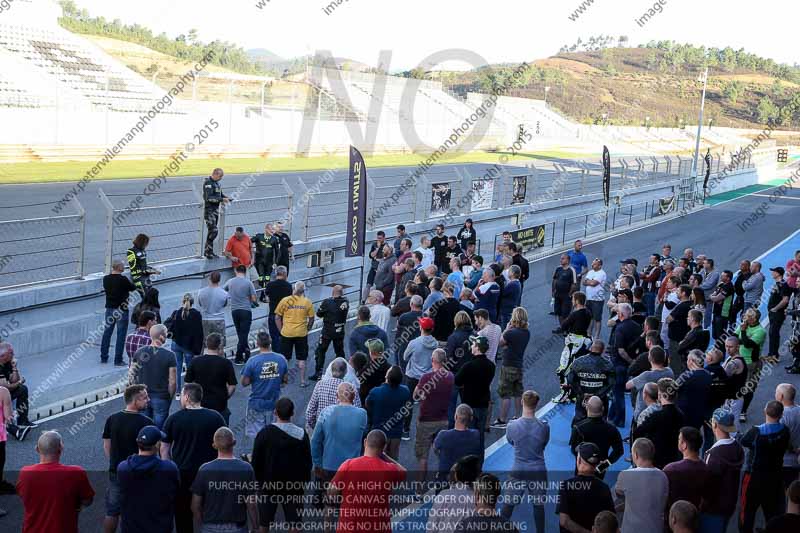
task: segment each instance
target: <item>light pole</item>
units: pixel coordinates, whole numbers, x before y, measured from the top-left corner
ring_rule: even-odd
[[[261,88],[261,106],[260,111],[261,133],[262,145],[265,144],[265,118],[264,114],[265,98],[265,93],[266,87],[269,81],[263,81]]]
[[[702,78],[703,84],[703,88],[699,113],[698,125],[695,148],[692,166],[692,175],[696,180],[697,174],[699,152],[703,121],[704,106],[708,77],[708,67],[706,67]]]

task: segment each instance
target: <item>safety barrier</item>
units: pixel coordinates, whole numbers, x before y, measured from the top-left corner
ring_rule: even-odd
[[[489,165],[452,170],[433,169],[413,181],[406,172],[368,179],[368,230],[388,228],[400,223],[424,222],[449,224],[453,219],[483,211],[522,207],[535,207],[554,200],[567,200],[602,191],[602,166],[595,162],[559,161],[550,167]],[[228,237],[240,226],[251,235],[262,231],[266,222],[281,221],[294,240],[308,241],[342,235],[347,209],[346,177],[334,180],[331,174],[310,188],[300,177],[292,188],[285,180],[267,184],[254,175],[239,186],[243,190],[228,191],[233,201],[221,209],[216,252],[220,254]],[[106,218],[104,257],[105,270],[109,271],[113,258],[123,258],[136,235],[142,233],[149,235],[148,260],[151,264],[198,257],[202,255],[206,229],[200,191],[193,189],[155,190],[159,205],[145,207],[142,199],[150,193],[105,193],[101,187],[98,191]],[[86,254],[85,245],[86,223],[83,209],[76,199],[71,198],[76,214],[51,217],[42,204],[9,207],[23,208],[32,217],[1,221],[0,288],[81,277],[85,274]],[[611,168],[611,193],[615,204],[620,204],[625,191],[692,176],[692,158],[663,156],[614,159]],[[739,158],[730,153],[712,155],[711,176],[725,175],[754,166],[750,156]],[[700,157],[695,190],[701,190],[706,168],[705,160]],[[564,236],[572,230],[561,228]],[[248,197],[257,190],[257,197]]]

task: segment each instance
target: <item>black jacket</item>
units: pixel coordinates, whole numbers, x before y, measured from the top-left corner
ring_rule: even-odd
[[[266,266],[271,271],[275,264],[275,259],[278,246],[278,238],[274,235],[267,235],[263,233],[257,233],[251,240],[255,247],[255,261],[260,264]]]
[[[662,469],[669,463],[679,461],[682,457],[677,444],[680,430],[685,424],[685,416],[675,404],[668,404],[648,417],[643,423],[635,428],[631,435],[631,441],[635,442],[637,438],[645,437],[651,440],[655,447],[655,456],[654,463],[657,468]]]
[[[204,339],[201,313],[197,309],[191,308],[184,319],[183,309],[179,308],[173,312],[168,320],[169,324],[169,330],[172,340],[181,347],[195,355],[201,355],[203,344]]]
[[[529,278],[529,264],[526,258],[523,257],[522,254],[519,253],[512,256],[512,264],[519,266],[521,271],[520,281],[523,285]]]
[[[615,376],[614,366],[609,357],[591,353],[576,358],[573,362],[566,378],[577,398],[581,401],[586,395],[599,397],[605,400],[614,386]]]
[[[275,264],[289,267],[289,257],[290,249],[294,246],[290,239],[289,235],[284,232],[275,235],[278,245],[275,254]]]
[[[434,252],[435,263],[441,267],[444,263],[447,250],[447,243],[448,237],[445,235],[440,236],[435,236],[431,238],[431,247]]]
[[[690,330],[683,339],[679,342],[678,353],[685,362],[689,352],[693,349],[700,349],[705,353],[710,341],[710,332],[700,326]]]
[[[692,305],[691,301],[683,301],[679,303],[671,310],[670,314],[673,318],[673,321],[667,324],[668,332],[668,339],[679,342],[684,339],[690,329],[687,322],[688,313],[691,309]]]
[[[218,181],[214,181],[210,176],[204,181],[203,188],[204,209],[214,211],[218,210],[219,206],[226,197],[222,192],[221,186]]]
[[[260,430],[254,442],[252,460],[252,464],[256,478],[261,485],[277,487],[286,482],[309,482],[311,477],[312,461],[310,443],[307,433],[303,430],[301,438],[296,438],[273,423]],[[302,487],[291,487],[274,490],[282,494],[300,494],[304,492]]]
[[[474,335],[474,330],[470,327],[461,327],[454,330],[452,334],[448,337],[445,350],[450,371],[455,374],[466,362],[472,358],[469,340],[470,336]]]
[[[327,338],[334,339],[343,339],[345,336],[345,325],[347,320],[349,309],[349,301],[345,298],[341,296],[339,297],[332,297],[325,300],[321,303],[316,313],[317,316],[323,320],[322,335]]]
[[[476,243],[477,236],[474,224],[472,228],[467,228],[465,224],[458,232],[456,236],[462,249],[466,250],[468,243]]]
[[[398,317],[407,312],[411,311],[410,304],[411,297],[405,296],[396,301],[396,303],[392,306],[391,311],[391,316]]]
[[[127,250],[127,260],[132,279],[135,282],[142,278],[150,276],[153,272],[153,270],[147,266],[147,255],[146,250],[133,246]]]
[[[359,390],[359,397],[365,401],[371,390],[383,384],[386,380],[386,375],[391,366],[385,358],[377,360],[370,359],[365,367],[363,368],[358,377],[361,384]]]
[[[427,313],[434,321],[434,326],[433,335],[439,342],[446,342],[449,336],[454,330],[454,320],[455,316],[461,309],[459,301],[452,297],[450,298],[444,298],[438,301],[428,309]]]
[[[496,365],[485,357],[474,357],[464,365],[455,375],[455,385],[460,389],[463,402],[473,408],[488,408],[491,397],[491,384],[494,378]]]
[[[607,459],[613,464],[624,454],[624,450],[622,438],[618,429],[613,425],[599,417],[588,417],[573,426],[569,444],[571,451],[575,454],[576,447],[582,443],[587,442],[594,443],[600,450],[601,461]]]

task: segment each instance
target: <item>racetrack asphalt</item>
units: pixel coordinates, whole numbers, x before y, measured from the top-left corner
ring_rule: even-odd
[[[736,226],[765,198],[745,196],[675,219],[596,242],[588,242],[583,249],[590,261],[595,257],[603,258],[610,278],[615,276],[621,259],[629,257],[638,258],[641,265],[650,253],[659,252],[663,243],[670,243],[677,257],[686,247],[715,259],[718,269],[738,270],[739,260],[756,258],[797,230],[796,220],[800,207],[800,191],[790,191],[786,196],[776,201],[764,218],[744,233]],[[93,480],[101,480],[108,465],[102,450],[101,434],[106,418],[123,407],[121,398],[115,400],[44,421],[22,444],[10,438],[7,450],[6,478],[13,481],[22,466],[36,462],[35,441],[40,430],[58,430],[66,440],[62,463],[79,464],[92,472]],[[531,278],[524,289],[523,304],[529,311],[532,337],[526,353],[525,387],[537,390],[545,401],[558,393],[558,383],[554,373],[563,342],[549,332],[555,325],[555,318],[548,315],[550,277],[558,262],[558,256],[553,256],[531,264]],[[750,411],[750,422],[761,423],[760,407],[773,396],[775,384],[785,381],[797,383],[796,376],[787,376],[782,368],[790,361],[785,354],[775,372],[762,380]],[[10,515],[0,520],[3,531],[20,531],[22,508],[20,500],[14,496],[2,496],[0,500],[0,507],[8,510]],[[283,392],[297,404],[295,422],[302,425],[304,408],[312,389],[289,384]],[[82,530],[95,531],[103,509],[103,496],[99,493],[92,507],[81,515]],[[239,388],[230,400],[231,422],[235,427],[243,418],[248,392]],[[401,462],[409,467],[414,467],[413,440],[401,444]],[[487,436],[487,446],[503,435],[501,430],[493,430]],[[237,453],[246,450],[243,436],[239,436],[240,444]],[[765,264],[764,271],[768,273],[768,268],[777,265]],[[609,331],[604,327],[602,334],[605,339]],[[333,357],[332,348],[328,355],[328,362]],[[431,467],[435,467],[436,459],[431,458]],[[784,335],[786,339],[788,327],[784,327]]]

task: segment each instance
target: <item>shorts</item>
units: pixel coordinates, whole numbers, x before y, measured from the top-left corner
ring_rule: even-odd
[[[502,366],[500,370],[500,379],[498,389],[498,395],[504,399],[515,397],[521,397],[523,393],[523,371],[521,368]]]
[[[109,472],[109,481],[105,496],[105,515],[111,517],[119,517],[121,513],[121,498],[122,500],[121,492],[116,473]]]
[[[603,301],[587,300],[585,305],[590,312],[593,320],[598,322],[602,320],[603,313],[604,303]]]
[[[556,295],[554,298],[554,311],[556,315],[562,318],[566,318],[570,314],[572,307],[571,296],[567,295]]]
[[[245,425],[245,435],[250,438],[255,438],[260,431],[262,429],[272,423],[274,410],[264,411],[259,411],[248,407],[246,412]]]
[[[424,421],[418,422],[416,428],[415,451],[415,457],[419,460],[427,457],[436,436],[440,431],[448,429],[448,420],[440,421]]]
[[[280,340],[282,353],[286,359],[288,361],[292,359],[292,353],[294,352],[298,361],[307,361],[309,349],[307,336],[301,337],[286,337],[282,335]]]

